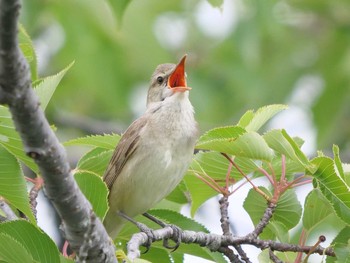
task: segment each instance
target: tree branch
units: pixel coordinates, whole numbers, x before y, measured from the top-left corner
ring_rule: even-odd
[[[224,235],[230,235],[229,221],[228,212],[228,208],[229,204],[228,200],[228,196],[223,196],[219,201],[220,207],[221,219],[220,217],[221,226]],[[222,249],[221,247],[221,252],[225,254],[230,260],[230,262],[234,262],[236,261],[234,260],[239,260],[237,256],[235,255],[231,249],[227,247],[223,247]],[[251,262],[245,252],[240,245],[235,245],[234,247],[238,253],[241,257],[242,260],[247,263],[251,263]],[[240,262],[241,261],[237,261],[235,262]]]
[[[253,238],[257,238],[262,232],[263,230],[267,225],[270,221],[277,206],[275,203],[268,201],[268,205],[267,208],[266,208],[263,216],[256,227],[255,228],[253,232],[248,235],[252,235]]]
[[[6,216],[6,217],[1,219],[0,221],[10,221],[18,219],[18,218],[11,208],[5,201],[1,196],[0,199],[0,209],[3,211]]]
[[[17,37],[18,28],[17,27],[20,4],[19,0],[0,0],[0,104],[7,104],[12,115],[15,126],[21,137],[24,145],[24,149],[28,156],[34,159],[44,180],[46,194],[53,203],[61,218],[63,232],[71,247],[77,253],[78,261],[97,262],[116,262],[115,249],[99,219],[95,216],[90,204],[81,192],[72,175],[63,146],[59,142],[46,119],[31,85],[29,66],[19,48]]]
[[[280,251],[284,252],[288,251],[293,252],[302,252],[306,254],[310,252],[321,255],[336,256],[332,248],[324,248],[320,246],[315,247],[313,246],[303,246],[292,244],[282,243],[270,240],[261,240],[257,238],[254,238],[249,235],[242,237],[236,237],[232,235],[227,235],[209,234],[202,232],[198,232],[183,230],[180,233],[182,242],[189,244],[191,243],[206,247],[211,251],[219,251],[223,247],[241,245],[252,245],[262,250],[266,249],[270,249],[274,251]],[[140,246],[147,244],[148,238],[146,234],[141,232],[134,234],[128,243],[127,249],[128,251],[128,258],[132,260],[140,256]],[[166,228],[158,229],[153,231],[154,237],[154,241],[159,241],[165,238],[172,238],[174,234],[171,227],[164,227]]]

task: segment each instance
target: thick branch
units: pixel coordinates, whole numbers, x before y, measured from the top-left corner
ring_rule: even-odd
[[[288,251],[293,252],[300,252],[307,253],[311,252],[317,254],[321,255],[336,256],[332,248],[324,248],[318,245],[315,249],[313,246],[303,246],[278,242],[270,240],[261,240],[248,235],[244,237],[235,237],[231,235],[226,235],[208,234],[206,233],[183,230],[181,233],[181,242],[190,244],[191,243],[206,247],[212,251],[219,251],[223,247],[241,245],[252,245],[263,250],[266,249],[270,249],[274,251],[280,251],[284,252]],[[140,256],[140,252],[139,247],[148,243],[148,238],[146,234],[141,232],[133,235],[127,246],[128,253],[128,257],[132,260]],[[161,229],[155,230],[152,232],[154,236],[154,241],[159,241],[165,238],[172,238],[174,234],[171,227],[166,227]]]
[[[63,146],[59,142],[49,125],[40,106],[37,98],[31,86],[29,66],[18,46],[17,33],[17,27],[20,4],[19,0],[0,0],[0,103],[8,105],[16,128],[22,139],[26,154],[33,158],[38,166],[45,183],[45,192],[54,205],[62,220],[62,228],[66,238],[80,261],[99,262],[117,262],[114,253],[115,249],[99,219],[95,216],[89,203],[81,192],[72,176]]]

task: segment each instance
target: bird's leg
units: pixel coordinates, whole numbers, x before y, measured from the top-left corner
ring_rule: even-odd
[[[148,252],[151,246],[151,245],[155,240],[153,232],[153,230],[148,227],[144,224],[136,221],[135,220],[124,213],[120,211],[118,211],[117,214],[126,220],[137,226],[139,230],[147,235],[148,239],[147,238],[147,242],[144,246],[146,247],[146,251],[143,252],[143,254]]]
[[[155,217],[147,213],[144,213],[143,216],[144,216],[152,221],[157,224],[163,227],[171,227],[173,231],[173,235],[172,239],[175,243],[175,245],[174,246],[170,246],[168,241],[170,240],[167,238],[163,240],[163,245],[165,248],[172,249],[172,252],[174,252],[179,246],[181,242],[181,235],[182,229],[175,225],[171,224],[167,224]]]

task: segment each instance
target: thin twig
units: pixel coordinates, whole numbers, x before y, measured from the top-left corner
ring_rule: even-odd
[[[227,160],[228,158],[228,160],[246,180],[251,184],[255,191],[256,191],[261,195],[267,200],[268,200],[271,198],[256,186],[253,183],[250,179],[240,168],[226,153],[221,153]]]
[[[268,202],[268,204],[267,208],[266,208],[263,216],[256,227],[255,228],[249,235],[251,235],[255,238],[256,238],[261,234],[264,229],[268,224],[270,221],[277,206],[276,204],[272,202]]]
[[[270,248],[269,251],[269,256],[271,260],[275,263],[283,263],[283,261],[278,258],[273,252]]]
[[[222,247],[218,249],[218,253],[219,252],[223,254],[228,258],[231,263],[241,263],[241,261],[237,255],[228,247]]]

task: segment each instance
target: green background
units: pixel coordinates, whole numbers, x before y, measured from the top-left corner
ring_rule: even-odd
[[[333,143],[339,145],[344,153],[349,147],[347,143],[350,131],[349,119],[350,41],[350,2],[346,0],[275,1],[269,0],[225,0],[200,1],[196,0],[168,1],[158,0],[108,1],[86,0],[33,0],[23,2],[22,22],[37,46],[41,68],[40,75],[45,76],[59,71],[75,59],[75,64],[63,79],[48,108],[49,119],[58,126],[60,132],[73,125],[61,118],[68,113],[84,123],[85,117],[107,122],[97,127],[108,133],[111,129],[107,124],[112,122],[116,131],[125,129],[137,115],[132,108],[143,108],[145,104],[145,92],[150,77],[156,65],[166,62],[176,63],[183,54],[188,53],[187,73],[189,86],[193,88],[190,95],[202,133],[212,127],[237,123],[239,117],[248,109],[256,109],[261,106],[274,103],[285,103],[297,106],[308,114],[317,132],[317,149],[328,150]],[[225,31],[227,24],[219,19],[212,20],[204,10],[233,21]],[[209,24],[203,27],[199,21],[200,15]],[[303,94],[295,100],[295,89]],[[297,121],[291,124],[297,127],[301,124]],[[205,30],[213,27],[214,34]],[[72,138],[76,133],[65,135]],[[174,40],[166,41],[169,36]],[[165,44],[170,41],[171,46]]]

